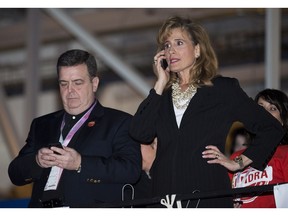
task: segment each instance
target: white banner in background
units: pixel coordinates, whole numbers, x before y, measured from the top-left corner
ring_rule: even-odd
[[[274,186],[274,196],[277,209],[278,208],[288,208],[288,184],[280,184],[282,185],[278,185]]]

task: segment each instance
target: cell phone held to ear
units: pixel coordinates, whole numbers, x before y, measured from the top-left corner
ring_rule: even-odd
[[[164,60],[161,60],[161,66],[165,71],[168,66],[168,63],[167,63],[166,59],[162,59]]]
[[[56,147],[64,149],[63,148],[63,147],[61,143],[60,142],[56,142],[54,143],[50,143],[48,144],[48,148],[51,149],[51,147]],[[59,153],[54,151],[54,153],[60,155]]]

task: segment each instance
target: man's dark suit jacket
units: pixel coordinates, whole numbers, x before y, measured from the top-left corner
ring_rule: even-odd
[[[135,142],[129,137],[128,130],[132,116],[124,112],[104,107],[98,101],[89,117],[73,137],[68,146],[73,148],[81,154],[82,158],[80,174],[73,170],[63,170],[60,182],[63,186],[65,204],[71,207],[94,207],[95,204],[117,202],[122,200],[122,186],[128,183],[135,183],[140,176],[141,168],[141,160],[140,144]],[[51,168],[44,169],[38,166],[35,160],[35,157],[39,149],[44,147],[51,143],[59,140],[61,123],[65,112],[62,110],[34,119],[33,121],[26,141],[26,145],[22,148],[18,156],[10,163],[8,171],[12,183],[19,186],[31,183],[34,183],[31,199],[29,207],[41,207],[41,199],[46,182],[50,172]]]

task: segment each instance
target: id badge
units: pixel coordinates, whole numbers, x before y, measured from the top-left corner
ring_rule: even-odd
[[[61,174],[62,169],[56,166],[53,166],[51,169],[47,182],[45,186],[44,191],[52,190],[56,190],[58,185]]]

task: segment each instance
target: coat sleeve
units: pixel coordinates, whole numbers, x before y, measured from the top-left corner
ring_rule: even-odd
[[[132,120],[130,129],[130,133],[133,138],[141,143],[151,143],[155,137],[156,135],[157,120],[159,115],[158,114],[160,108],[162,96],[157,94],[155,90],[151,89],[149,94],[147,98],[141,103],[136,112]]]
[[[9,165],[8,170],[8,174],[10,179],[13,184],[20,186],[31,183],[40,178],[41,175],[43,170],[44,169],[37,165],[36,158],[37,151],[34,140],[34,133],[36,125],[36,121],[34,120],[31,125],[27,140],[26,139],[26,144],[20,151],[17,157],[14,159],[12,161]]]
[[[256,135],[252,142],[250,146],[242,153],[253,161],[252,166],[257,169],[262,170],[264,169],[284,135],[284,131],[280,123],[268,112],[262,107],[257,104],[253,99],[249,98],[246,94],[241,88],[238,81],[236,79],[232,79],[231,85],[228,92],[232,106],[231,113],[235,118],[235,120],[240,121],[245,125],[246,129]]]

